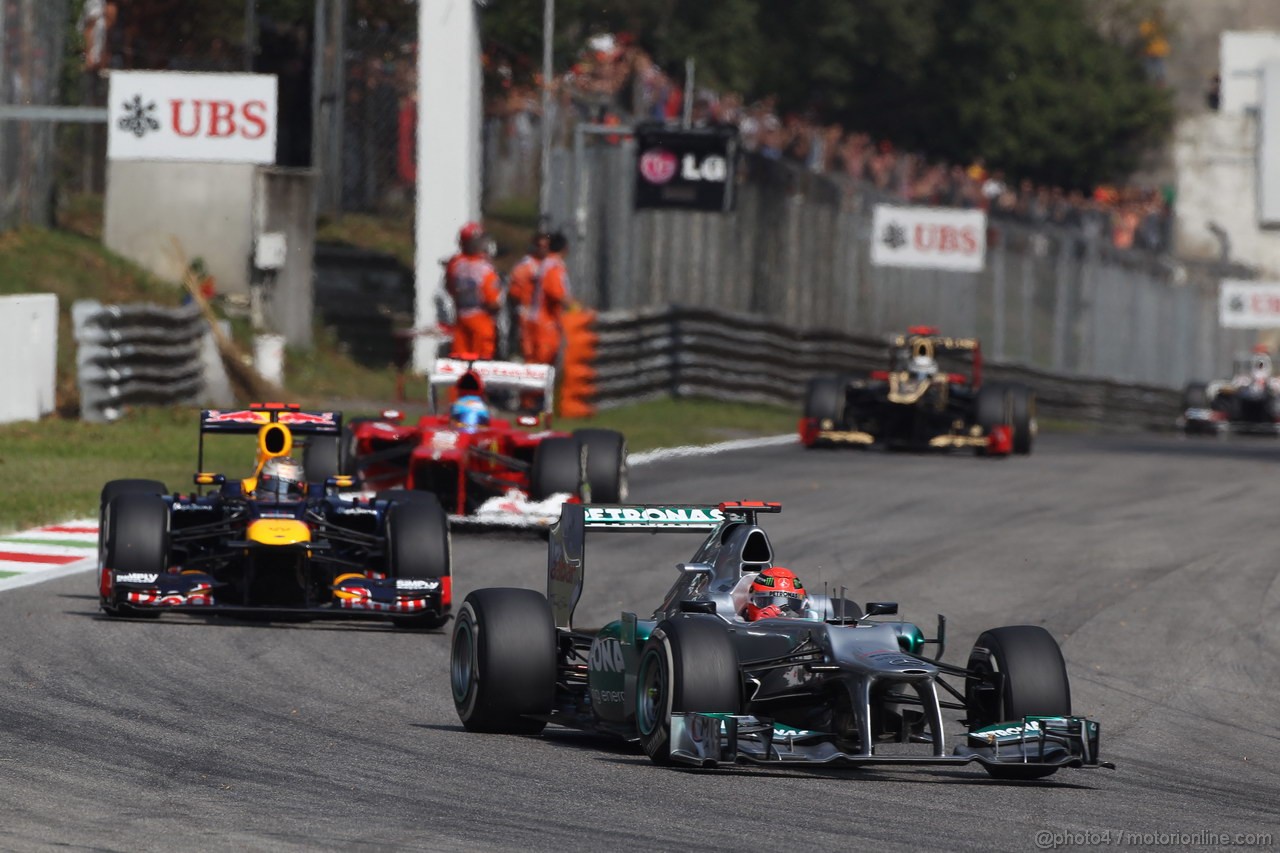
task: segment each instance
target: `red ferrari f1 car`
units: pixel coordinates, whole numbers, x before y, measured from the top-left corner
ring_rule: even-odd
[[[381,419],[352,419],[340,440],[328,445],[313,444],[307,464],[318,469],[332,468],[354,476],[363,488],[380,492],[401,489],[434,493],[455,522],[518,526],[547,525],[559,516],[559,507],[566,499],[616,503],[627,498],[627,451],[624,437],[614,430],[582,429],[569,433],[550,430],[554,368],[545,365],[440,358],[429,373],[431,413],[408,425],[397,412],[384,412]],[[507,400],[521,411],[507,419],[491,413],[498,400]]]

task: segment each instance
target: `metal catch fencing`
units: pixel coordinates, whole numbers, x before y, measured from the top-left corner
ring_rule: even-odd
[[[83,421],[104,422],[117,420],[125,405],[194,403],[202,399],[206,388],[206,368],[216,363],[220,372],[221,364],[200,308],[193,303],[173,309],[150,304],[104,305],[92,300],[79,300],[72,304],[72,320],[77,349],[77,377]]]
[[[672,396],[686,396],[800,407],[808,378],[821,374],[853,373],[887,368],[887,338],[822,330],[802,330],[757,316],[702,308],[671,306],[657,309],[610,312],[598,315],[594,329],[598,339],[594,405],[603,409],[644,400]],[[1151,385],[1066,376],[1005,362],[986,360],[983,366],[984,381],[1021,381],[1035,390],[1041,416],[1111,425],[1164,428],[1172,426],[1181,399],[1178,391]]]
[[[68,0],[4,0],[0,5],[0,106],[56,105],[68,17]],[[48,224],[52,220],[55,172],[54,126],[49,122],[0,117],[0,232],[24,223]]]
[[[854,335],[880,335],[916,324],[936,325],[948,334],[980,336],[992,360],[1068,376],[1093,377],[1173,388],[1220,373],[1234,354],[1254,343],[1251,332],[1218,328],[1217,287],[1219,276],[1252,277],[1251,270],[1189,268],[1165,258],[1111,248],[1102,235],[1072,229],[997,219],[989,220],[987,260],[981,273],[964,273],[876,266],[870,262],[874,205],[895,202],[866,185],[840,176],[816,175],[791,164],[752,156],[742,160],[737,208],[728,214],[633,209],[635,141],[618,135],[619,128],[578,127],[573,147],[553,159],[551,221],[571,236],[570,271],[576,298],[600,310],[638,310],[671,304],[718,309],[769,318],[795,328],[823,327]]]

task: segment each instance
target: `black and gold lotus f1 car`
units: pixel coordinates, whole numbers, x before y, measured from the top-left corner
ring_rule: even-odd
[[[798,434],[804,447],[844,446],[865,447],[874,445],[914,449],[969,448],[987,457],[1030,453],[1036,432],[1035,395],[1028,387],[1015,383],[983,383],[981,346],[977,339],[942,336],[936,328],[917,326],[890,340],[888,368],[863,374],[817,376],[808,382]]]

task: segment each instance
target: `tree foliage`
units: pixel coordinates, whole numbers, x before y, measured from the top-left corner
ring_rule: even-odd
[[[628,30],[667,69],[676,70],[687,55],[697,60],[699,82],[741,92],[751,99],[775,94],[781,109],[814,114],[939,157],[963,163],[979,156],[1015,176],[1076,187],[1124,176],[1135,168],[1142,152],[1166,138],[1173,119],[1170,94],[1147,81],[1132,29],[1149,0],[938,0],[617,0],[607,5],[589,0],[557,0],[557,68],[565,68],[591,33]],[[486,9],[482,22],[487,39],[513,54],[534,57],[533,67],[540,65],[543,0],[502,0]]]

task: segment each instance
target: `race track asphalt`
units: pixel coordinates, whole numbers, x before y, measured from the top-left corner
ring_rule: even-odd
[[[107,621],[98,615],[91,573],[0,593],[0,849],[209,850],[270,849],[612,850],[791,849],[798,850],[1034,849],[1040,843],[1136,832],[1122,847],[1141,846],[1143,833],[1272,833],[1280,841],[1280,726],[1275,718],[1280,656],[1280,446],[1268,441],[1188,441],[1162,436],[1046,436],[1032,457],[995,461],[969,456],[807,451],[793,445],[651,464],[633,471],[633,499],[639,502],[715,502],[726,499],[780,499],[785,512],[767,521],[778,557],[813,586],[846,583],[854,600],[894,600],[930,634],[938,612],[949,616],[948,660],[962,664],[980,630],[1006,624],[1043,624],[1063,643],[1077,711],[1102,722],[1104,754],[1118,770],[1063,771],[1043,783],[996,783],[979,769],[905,768],[808,772],[741,767],[709,772],[661,769],[625,743],[559,730],[534,739],[468,734],[457,721],[448,690],[448,635],[403,633],[367,624],[256,625],[168,616],[158,621]],[[595,537],[587,545],[587,590],[577,623],[600,624],[624,609],[651,612],[698,540],[680,535]],[[456,595],[482,585],[544,585],[545,545],[538,538],[456,535]]]

